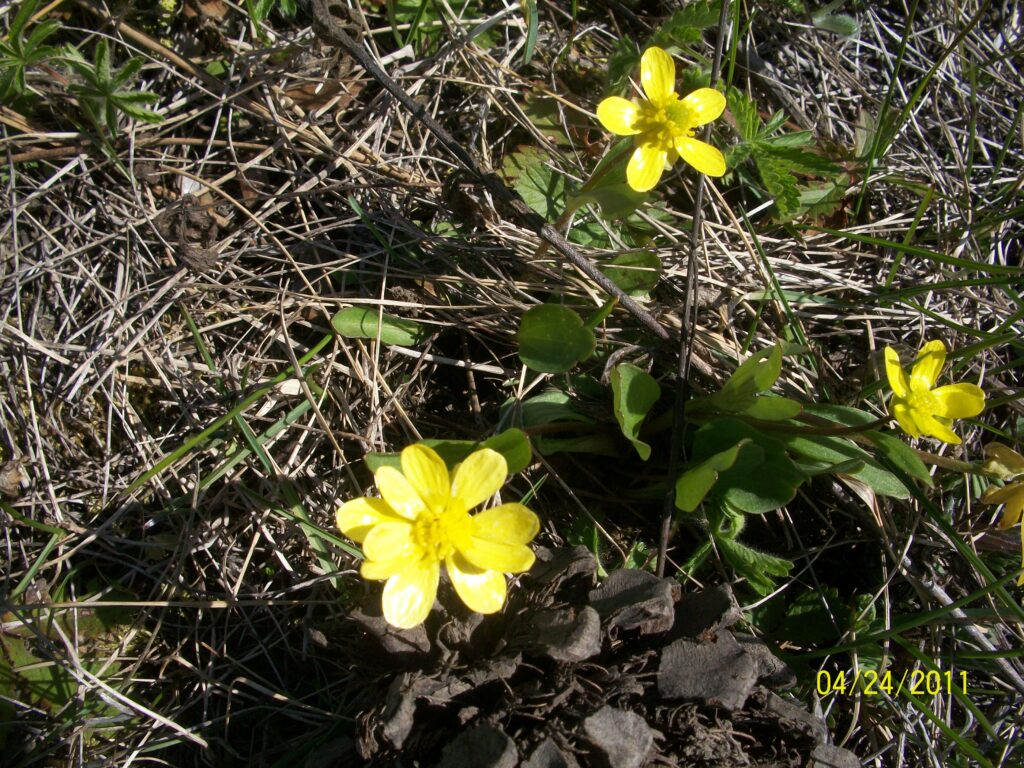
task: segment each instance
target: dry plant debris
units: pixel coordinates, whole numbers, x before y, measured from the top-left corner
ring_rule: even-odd
[[[761,642],[748,635],[734,636],[730,628],[740,615],[730,591],[724,586],[682,596],[677,582],[637,570],[616,570],[599,584],[594,557],[583,547],[539,551],[542,568],[524,577],[506,612],[493,616],[435,612],[425,626],[399,631],[361,616],[334,641],[339,647],[358,648],[359,675],[368,691],[387,691],[375,706],[367,695],[360,736],[351,744],[352,755],[372,765],[391,765],[412,753],[425,763],[452,766],[560,765],[642,766],[651,764],[724,766],[811,765],[828,757],[840,765],[858,764],[853,754],[830,745],[826,723],[766,687],[792,688],[796,678]],[[442,603],[452,601],[451,590],[442,592]],[[409,634],[403,646],[395,640]]]
[[[89,54],[105,39],[116,69],[140,58],[133,92],[156,94],[160,124],[119,116],[106,137],[85,121],[67,69],[53,63],[26,69],[26,94],[0,94],[0,751],[7,765],[338,765],[357,749],[385,764],[401,741],[456,765],[466,753],[534,766],[663,758],[681,764],[843,765],[851,751],[865,766],[1019,765],[1022,756],[1024,620],[1009,608],[1022,545],[967,475],[952,468],[921,497],[885,499],[850,478],[819,477],[785,508],[748,523],[745,539],[796,564],[765,599],[712,554],[679,592],[664,581],[629,582],[622,563],[642,566],[657,536],[653,478],[628,442],[604,440],[610,409],[580,386],[582,437],[608,455],[542,455],[509,484],[508,499],[530,498],[548,545],[585,541],[629,599],[594,593],[589,559],[538,565],[511,592],[510,610],[481,622],[449,606],[459,619],[421,632],[388,632],[357,576],[358,559],[331,527],[338,502],[372,492],[364,457],[433,437],[484,438],[502,421],[504,404],[541,394],[546,380],[528,373],[516,354],[516,322],[530,308],[552,300],[596,312],[607,298],[592,279],[550,249],[359,64],[316,30],[310,5],[254,21],[246,3],[178,0],[167,15],[154,3],[37,3],[30,24],[61,23],[43,45],[74,44]],[[952,362],[957,381],[982,380],[990,402],[984,420],[958,423],[963,445],[941,449],[945,465],[978,458],[995,436],[1020,450],[1022,421],[1020,265],[1024,235],[1020,8],[1014,2],[844,3],[860,32],[848,40],[815,26],[810,3],[759,0],[731,5],[725,77],[756,104],[761,124],[784,109],[786,132],[808,131],[846,176],[822,211],[780,223],[763,193],[733,178],[707,187],[697,254],[692,391],[715,391],[745,354],[800,335],[812,351],[784,369],[778,387],[789,398],[863,404],[879,417],[886,345],[909,361],[927,338],[972,353]],[[678,7],[657,2],[537,2],[536,46],[524,61],[529,24],[518,3],[440,3],[417,38],[390,2],[344,2],[346,29],[424,111],[493,171],[528,146],[571,183],[585,179],[609,146],[592,112],[608,94],[607,66],[624,42],[639,48]],[[690,176],[663,177],[664,196],[637,223],[661,268],[642,310],[673,336],[680,332],[694,198]],[[905,697],[815,693],[815,673],[858,669],[877,658],[910,669],[965,673],[969,691]],[[676,353],[619,306],[599,326],[601,352],[671,383]],[[416,347],[335,334],[331,318],[354,306],[416,322],[426,334]],[[590,220],[584,255],[604,267],[636,249]],[[676,533],[671,566],[683,565],[707,535],[684,521]],[[738,671],[738,680],[705,680],[684,672],[694,657]],[[709,62],[717,29],[712,25],[676,61]],[[740,134],[730,109],[715,127],[724,153]],[[0,2],[3,40],[24,2]],[[666,700],[660,688],[694,694],[695,700]],[[624,746],[608,725],[639,735]],[[757,637],[786,650],[787,667]],[[533,437],[557,445],[555,429]],[[864,658],[865,635],[879,656]]]

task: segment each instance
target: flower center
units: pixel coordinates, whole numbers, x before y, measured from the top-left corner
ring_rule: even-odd
[[[673,146],[675,138],[693,136],[693,119],[690,109],[682,103],[677,94],[672,95],[657,103],[647,101],[641,103],[636,125],[640,132],[640,137],[644,143],[652,143],[665,147]]]
[[[931,390],[910,391],[907,400],[908,407],[912,410],[917,412],[932,415],[938,410],[936,399]]]
[[[420,513],[413,524],[412,539],[423,556],[430,559],[443,560],[452,555],[456,549],[464,547],[468,542],[471,526],[471,519],[466,510],[454,506],[450,506],[439,514],[426,510]]]

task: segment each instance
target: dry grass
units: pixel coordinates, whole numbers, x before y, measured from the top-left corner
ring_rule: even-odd
[[[454,160],[365,73],[303,26],[274,17],[261,42],[239,10],[162,25],[153,13],[129,14],[119,26],[81,4],[64,21],[78,36],[103,35],[147,60],[138,84],[161,95],[162,125],[125,124],[113,163],[53,113],[3,116],[4,214],[0,228],[0,459],[18,461],[27,479],[3,506],[3,632],[29,649],[45,686],[4,696],[0,740],[16,765],[253,764],[325,765],[344,747],[369,692],[350,685],[357,660],[344,648],[346,611],[369,589],[352,576],[356,560],[307,525],[330,532],[335,502],[370,491],[365,453],[394,450],[421,437],[482,438],[496,427],[501,403],[544,388],[515,356],[518,317],[552,295],[596,310],[604,294],[552,254],[536,259],[537,238],[508,220],[481,189],[459,182]],[[862,242],[806,226],[775,226],[750,193],[724,187],[711,192],[701,241],[697,386],[719,383],[752,339],[756,349],[801,329],[815,354],[785,371],[784,388],[795,396],[883,409],[872,389],[880,349],[942,336],[953,349],[973,345],[956,376],[983,380],[994,406],[985,417],[989,432],[1022,439],[1020,276],[988,280],[872,238],[990,265],[1021,265],[1021,19],[1016,5],[940,2],[918,10],[895,82],[891,78],[907,19],[902,4],[855,4],[862,34],[845,43],[766,2],[742,41],[736,84],[750,83],[765,112],[780,108],[827,145],[853,148],[862,114],[877,117],[891,89],[890,115],[914,101],[885,155],[825,225],[863,236]],[[621,33],[642,39],[657,17],[638,19],[617,5],[584,5],[575,24],[560,3],[542,3],[537,54],[523,67],[520,12],[472,2],[460,33],[492,17],[491,48],[457,42],[423,58],[395,45],[383,10],[367,4],[360,22],[366,43],[413,98],[492,167],[523,143],[556,148],[523,111],[533,94],[557,94],[558,120],[573,146],[558,148],[560,171],[583,180],[601,153],[602,133],[589,114],[602,94],[603,62]],[[823,704],[837,738],[870,765],[969,765],[946,730],[971,734],[993,765],[1015,765],[1024,698],[1019,650],[1024,627],[991,595],[901,636],[900,642],[946,667],[971,669],[972,701],[996,732],[989,738],[958,699],[936,695],[925,712],[905,702],[834,697]],[[798,565],[782,592],[838,580],[868,593],[887,626],[970,595],[988,583],[917,503],[865,505],[838,487],[764,523],[765,547],[781,541]],[[630,474],[584,460],[537,463],[505,489],[510,498],[547,479],[535,501],[549,544],[569,536],[570,520],[595,513],[619,545],[656,537],[650,505],[623,497]],[[677,327],[692,210],[689,176],[664,186],[668,217],[651,219],[665,274],[652,310],[667,327]],[[973,506],[968,477],[950,472],[932,497],[956,532],[1001,576],[1016,564],[1016,534],[991,532],[992,510]],[[401,349],[331,335],[332,314],[351,304],[370,306],[424,323],[433,333],[421,349]],[[628,314],[617,310],[598,339],[611,351],[649,343]],[[964,424],[964,458],[978,458],[992,435]],[[654,373],[670,374],[673,349],[655,351]],[[299,360],[327,336],[326,345],[293,376]],[[774,283],[792,304],[762,300]],[[202,74],[211,59],[227,65],[220,78]],[[34,84],[58,105],[52,81]],[[958,39],[982,4],[981,21]]]

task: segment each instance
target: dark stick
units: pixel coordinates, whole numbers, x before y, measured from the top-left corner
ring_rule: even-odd
[[[498,200],[513,212],[518,222],[533,232],[569,261],[607,293],[611,295],[644,326],[662,340],[671,340],[670,334],[659,322],[617,286],[538,214],[527,206],[520,196],[512,190],[494,173],[486,169],[474,155],[460,144],[438,123],[428,113],[425,106],[417,103],[374,60],[365,49],[346,32],[340,19],[330,12],[330,6],[334,4],[347,18],[347,10],[339,0],[312,0],[311,6],[319,27],[330,41],[340,47],[363,67],[404,108],[427,128],[435,137],[465,168],[479,182]]]
[[[667,476],[668,489],[664,500],[657,559],[657,576],[664,576],[675,505],[675,479],[682,451],[682,430],[685,419],[685,403],[689,396],[689,374],[695,333],[690,330],[696,328],[695,299],[697,289],[696,256],[702,220],[705,179],[704,174],[698,174],[686,274],[687,284],[681,321],[681,331],[677,371],[674,384],[675,398]],[[718,25],[718,33],[709,84],[714,87],[720,73],[725,36],[724,32],[729,8],[729,0],[723,0]],[[711,124],[704,127],[703,138],[706,142],[710,136]]]

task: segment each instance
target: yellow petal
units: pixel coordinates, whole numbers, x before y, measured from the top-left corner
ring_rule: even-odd
[[[976,416],[984,410],[985,404],[985,392],[975,384],[960,383],[936,388],[931,392],[935,399],[936,409],[936,415],[946,418],[966,418]]]
[[[448,471],[444,462],[435,451],[425,445],[413,444],[404,449],[401,454],[402,473],[420,498],[428,508],[439,514],[445,510],[451,489]]]
[[[461,463],[457,469],[451,488],[451,497],[457,499],[467,511],[492,497],[504,483],[507,476],[507,463],[503,456],[497,452],[486,448],[475,451]]]
[[[408,557],[401,557],[383,561],[374,561],[364,560],[361,565],[360,570],[360,574],[364,579],[371,580],[385,580],[402,571],[409,567],[411,559]]]
[[[644,144],[635,149],[629,161],[627,168],[627,182],[632,189],[639,192],[645,192],[653,188],[659,180],[665,167],[666,157],[666,152],[654,145]]]
[[[527,544],[538,534],[540,525],[537,515],[523,505],[516,503],[506,503],[480,513],[472,518],[474,536],[494,542],[512,544]]]
[[[425,620],[433,605],[438,587],[440,563],[436,560],[421,560],[404,569],[390,578],[384,588],[382,598],[383,615],[387,622],[400,629],[407,629],[417,626]]]
[[[346,536],[358,543],[362,542],[371,528],[382,522],[400,522],[404,519],[395,514],[383,499],[371,498],[363,498],[351,499],[336,510],[336,524],[340,531]]]
[[[892,414],[896,419],[903,431],[913,438],[919,438],[921,435],[921,431],[914,419],[910,408],[902,401],[894,397],[890,405]]]
[[[1022,569],[1024,569],[1024,524],[1022,524],[1021,529],[1021,535],[1022,557]],[[1024,586],[1024,574],[1023,572],[1016,582],[1017,586]]]
[[[384,466],[375,472],[375,479],[381,495],[394,512],[408,519],[413,520],[426,508],[424,501],[415,489],[401,472],[391,466]]]
[[[650,47],[643,53],[641,60],[641,83],[645,94],[648,100],[658,105],[665,101],[674,94],[675,82],[675,65],[670,55],[662,49],[657,47]]]
[[[911,390],[918,391],[932,389],[935,385],[945,363],[946,351],[944,343],[940,340],[934,340],[925,344],[919,352],[913,366],[910,378]]]
[[[1024,483],[1013,483],[1000,487],[993,485],[988,487],[982,495],[980,501],[985,504],[990,504],[995,505],[1007,503],[1019,493],[1024,500]],[[1011,521],[1010,526],[1014,523]]]
[[[886,373],[890,387],[896,397],[903,398],[907,397],[909,393],[909,383],[906,374],[902,368],[898,354],[892,347],[886,347],[884,354],[885,358]]]
[[[991,443],[986,445],[984,450],[987,460],[985,469],[989,469],[989,464],[995,464],[994,471],[998,472],[1000,476],[1011,477],[1018,474],[1024,473],[1024,457],[1007,446],[997,443]]]
[[[481,538],[473,537],[461,553],[469,563],[482,570],[492,570],[504,573],[517,573],[529,570],[534,562],[535,556],[531,549],[525,545],[500,543]]]
[[[688,109],[692,120],[691,125],[695,127],[703,125],[716,119],[722,114],[726,105],[726,97],[718,91],[711,88],[701,88],[685,96],[681,101]]]
[[[1004,507],[999,524],[999,529],[1007,529],[1020,522],[1024,513],[1024,486],[1017,486],[1016,493],[1011,494]]]
[[[385,561],[400,558],[415,558],[415,545],[412,537],[413,529],[412,525],[407,522],[383,522],[373,527],[365,537],[362,547],[364,555],[368,561]]]
[[[456,553],[446,561],[447,572],[459,597],[470,610],[484,614],[494,613],[500,610],[505,601],[507,589],[505,577],[502,572],[478,569]]]
[[[920,429],[922,434],[933,437],[941,441],[949,444],[958,445],[962,442],[958,435],[949,428],[947,420],[940,417],[918,412],[914,412],[914,418]]]
[[[603,127],[612,133],[619,135],[633,135],[639,133],[638,129],[634,127],[640,109],[636,104],[621,97],[610,97],[605,99],[598,105],[597,116]]]
[[[698,171],[711,177],[720,177],[724,175],[727,169],[724,157],[718,149],[706,143],[691,137],[682,136],[676,138],[675,149],[684,160]]]

